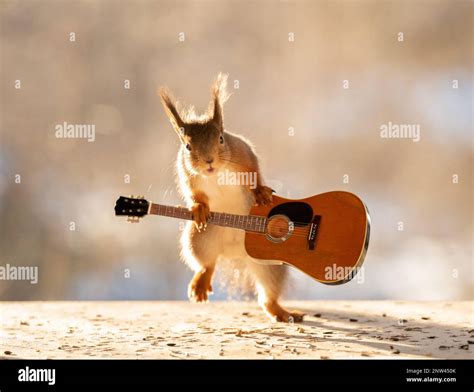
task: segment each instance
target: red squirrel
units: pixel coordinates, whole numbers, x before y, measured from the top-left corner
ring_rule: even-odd
[[[272,189],[264,185],[257,155],[249,142],[241,136],[228,132],[224,125],[223,106],[229,96],[227,89],[227,75],[219,74],[211,89],[212,98],[206,114],[198,116],[192,107],[186,111],[178,110],[177,103],[166,89],[160,89],[161,100],[168,117],[181,142],[176,162],[177,182],[181,195],[192,212],[193,220],[186,224],[181,237],[181,255],[184,261],[195,273],[188,287],[188,297],[195,302],[207,302],[209,296],[212,292],[212,280],[217,262],[222,259],[245,261],[237,264],[246,268],[251,277],[258,296],[258,302],[268,316],[277,321],[302,321],[303,313],[285,310],[278,302],[283,289],[287,273],[286,267],[270,261],[266,264],[251,258],[246,252],[244,244],[244,231],[213,225],[207,225],[210,211],[223,212],[235,214],[248,214],[253,204],[272,204]],[[225,171],[256,173],[256,180],[253,186],[238,184],[223,184],[219,182],[219,174]]]

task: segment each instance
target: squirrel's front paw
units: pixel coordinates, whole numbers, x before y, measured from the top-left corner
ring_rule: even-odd
[[[263,186],[258,186],[257,188],[253,189],[253,191],[257,205],[268,205],[272,203],[272,196],[273,190],[269,187],[265,186],[261,185]]]
[[[196,227],[199,232],[206,229],[207,225],[207,221],[209,218],[210,214],[210,210],[208,205],[207,204],[199,203],[195,203],[191,208],[193,219]]]

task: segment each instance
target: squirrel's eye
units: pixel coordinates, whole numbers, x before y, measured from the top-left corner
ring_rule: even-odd
[[[220,137],[220,143],[223,144],[224,144],[224,139],[222,135]]]
[[[191,147],[189,143],[187,144],[185,145],[187,146],[185,146],[188,151],[191,151]]]

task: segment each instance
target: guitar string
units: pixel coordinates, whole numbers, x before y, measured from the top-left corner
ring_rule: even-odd
[[[310,227],[303,228],[295,226],[292,231],[292,233],[300,233],[304,235],[305,236],[309,233]],[[273,227],[273,228],[278,229],[287,229],[289,225],[280,223],[276,223]],[[245,229],[241,227],[235,226],[229,225],[231,226],[221,225],[211,221],[208,222],[212,224],[223,227],[227,227],[241,229]],[[291,222],[297,225],[299,224],[307,226],[312,222]],[[186,217],[178,217],[174,215],[163,215],[171,217],[185,219],[191,221],[193,220]],[[264,217],[258,216],[258,218],[262,218]],[[261,233],[264,234],[266,233]]]
[[[292,232],[291,231],[291,236],[306,238],[308,237],[310,229],[308,227],[307,229],[303,228],[297,229],[299,228],[294,228]],[[241,227],[228,226],[222,225],[214,224],[211,222],[209,223],[213,225],[226,228],[231,228],[240,229],[253,234],[263,235],[267,235],[269,233],[265,232],[255,231],[251,230],[247,230]],[[281,226],[281,228],[285,228],[285,229],[289,226]],[[192,219],[187,221],[192,222]]]
[[[306,237],[309,235],[310,227],[302,228],[294,227],[291,233],[294,235],[302,237]],[[288,224],[277,223],[273,225],[273,228],[278,229],[288,229]],[[233,228],[242,229],[246,232],[245,228],[233,226],[220,225],[212,222],[209,223],[223,227],[228,227]],[[290,221],[296,225],[302,225],[307,226],[312,222],[306,222]],[[255,217],[261,219],[267,219],[263,216],[251,215],[247,215],[243,217]],[[267,235],[267,233],[258,231],[248,230],[253,233]],[[166,216],[177,218],[182,218],[173,214],[173,215],[163,215]],[[187,217],[182,217],[183,219],[192,220]],[[189,211],[188,209],[184,209],[187,214]],[[162,206],[166,210],[167,206]],[[171,207],[172,209],[177,208],[175,207]],[[219,214],[225,214],[224,212]],[[156,215],[161,215],[160,213]],[[234,216],[236,215],[231,215]]]
[[[149,212],[151,213],[149,214],[159,215],[176,218],[180,219],[179,218],[187,220],[193,220],[191,214],[191,218],[188,214],[188,216],[177,216],[173,214],[169,215],[159,214]],[[254,217],[260,219],[264,219],[268,221],[266,217],[265,216],[253,215],[242,215],[228,214],[232,216],[237,216],[247,218],[249,217],[252,218]],[[296,225],[302,225],[306,226],[312,223],[313,222],[311,222],[289,221],[292,223]],[[283,227],[287,226],[287,225],[279,223],[278,223],[274,226],[279,227]],[[225,214],[227,213],[219,212],[213,212],[216,214]],[[187,213],[191,211],[187,209],[184,209],[185,213]],[[224,219],[225,221],[225,218],[221,218],[219,219]]]
[[[309,234],[310,230],[309,226],[308,228],[299,228],[295,227],[291,232],[292,235],[295,235],[301,237],[307,237]],[[240,229],[254,233],[267,235],[267,232],[263,232],[251,230],[246,230],[245,228],[236,226],[232,226],[220,225],[212,222],[208,222],[211,224],[216,226]],[[278,229],[287,229],[289,225],[282,225],[281,224],[273,226],[273,228]],[[193,220],[189,220],[190,222]]]
[[[309,235],[310,227],[302,228],[294,227],[292,231],[292,235],[296,235],[302,237],[306,237]],[[278,229],[287,229],[289,225],[280,223],[273,224],[273,228]],[[211,222],[209,223],[223,227],[229,227],[233,228],[242,229],[246,231],[245,228],[232,226],[221,225]],[[296,225],[300,224],[301,225],[308,226],[310,222],[302,222],[292,221]],[[267,233],[256,231],[250,230],[251,232],[261,234],[267,235]],[[262,216],[250,215],[247,216],[256,217],[260,219],[266,218]],[[171,215],[163,215],[168,217],[180,218],[173,214]],[[181,218],[191,220],[193,219],[188,219],[189,215]],[[190,211],[186,209],[185,212],[187,213]]]
[[[299,237],[303,238],[307,238],[309,234],[309,228],[307,229],[295,229],[291,232],[291,236]],[[239,227],[227,226],[220,225],[209,223],[213,225],[226,228],[240,229],[252,234],[263,235],[268,235],[268,233],[266,232],[255,231],[251,230],[247,230],[243,228]],[[189,222],[193,222],[190,219]],[[277,238],[279,237],[274,237]]]
[[[180,210],[180,213],[184,212],[184,213],[188,214],[191,212],[189,209],[180,207],[174,207],[151,203],[153,205],[158,206],[158,208],[165,209],[165,213],[167,208],[176,209]],[[254,215],[240,215],[230,214],[228,215],[248,218],[248,217],[252,218],[254,217],[260,219],[268,219],[264,216]],[[306,226],[313,222],[309,222],[289,221],[292,223],[296,225],[302,225]],[[192,220],[192,214],[190,219],[187,217],[183,217],[177,216],[174,214],[170,215],[163,215],[165,216],[185,219]],[[282,227],[286,227],[288,225],[276,223],[278,224],[274,225],[278,228]],[[225,215],[227,213],[221,212],[211,212],[211,214],[223,214]],[[152,213],[150,210],[150,214],[162,215],[164,214],[160,214]],[[125,210],[128,208],[124,208]]]
[[[302,237],[307,238],[309,234],[310,230],[310,228],[299,228],[295,227],[291,233],[292,236]],[[247,230],[241,227],[233,226],[220,225],[212,222],[210,222],[210,224],[221,227],[230,228],[241,229],[248,232],[256,234],[266,235],[269,233],[265,232],[255,231],[251,230]],[[280,228],[287,229],[289,225],[275,225],[274,228]],[[190,219],[186,219],[190,222],[192,222],[192,220]],[[169,216],[175,218],[177,218],[173,216]]]
[[[302,237],[307,238],[309,234],[310,228],[301,228],[295,227],[291,232],[291,236]],[[266,232],[255,231],[251,230],[247,230],[241,227],[231,226],[221,225],[214,223],[210,222],[210,224],[212,224],[216,226],[232,228],[239,229],[241,229],[247,232],[247,231],[254,234],[265,235],[269,234]],[[287,229],[289,225],[284,225],[278,224],[273,227],[278,229],[280,228]],[[186,220],[192,222],[191,218]],[[177,218],[176,216],[168,216],[171,217]],[[307,225],[309,224],[305,223],[303,224]],[[296,223],[301,223],[299,222],[293,222]],[[166,216],[168,215],[163,215]]]

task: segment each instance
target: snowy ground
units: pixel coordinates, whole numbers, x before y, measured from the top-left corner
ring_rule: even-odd
[[[255,303],[239,302],[218,302],[206,304],[194,304],[183,302],[125,302],[0,302],[0,358],[7,358],[259,358],[263,359],[298,358],[332,359],[337,358],[474,358],[474,302],[332,301],[302,301],[285,303],[287,307],[305,311],[307,315],[303,323],[285,324],[270,322]]]

